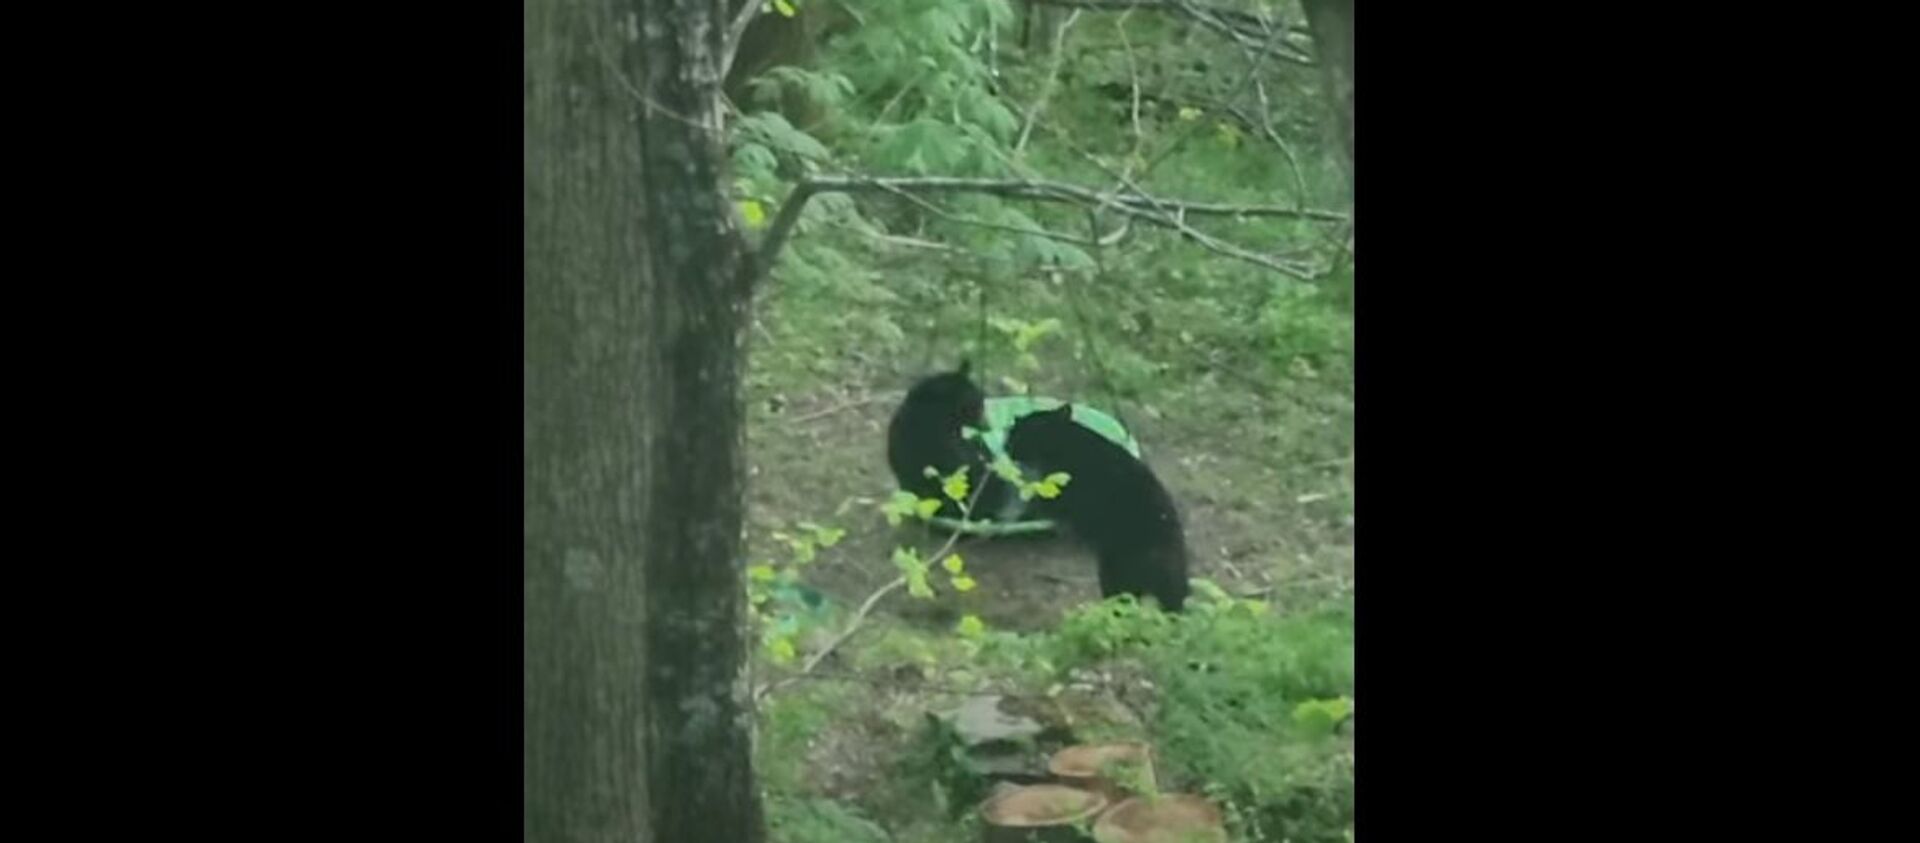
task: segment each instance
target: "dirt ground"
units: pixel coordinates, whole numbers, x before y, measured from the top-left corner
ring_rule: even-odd
[[[1318,466],[1291,465],[1266,436],[1248,437],[1245,428],[1263,429],[1258,398],[1248,397],[1247,412],[1223,412],[1210,419],[1157,417],[1135,411],[1125,417],[1146,452],[1146,460],[1172,493],[1183,519],[1192,558],[1191,576],[1209,578],[1235,593],[1262,596],[1283,609],[1291,596],[1352,587],[1352,520],[1335,507],[1341,482],[1351,484],[1351,459]],[[808,569],[807,582],[841,605],[855,605],[897,575],[889,559],[895,545],[911,544],[930,554],[945,538],[917,525],[889,526],[872,504],[892,493],[894,484],[884,458],[885,427],[902,392],[854,385],[788,400],[757,400],[749,430],[749,549],[759,559],[776,552],[769,533],[785,524],[805,520],[846,528],[847,536]],[[933,624],[950,625],[963,611],[977,614],[994,628],[1022,631],[1051,627],[1072,604],[1099,598],[1093,556],[1069,536],[1043,535],[992,539],[968,538],[958,547],[979,587],[967,596],[945,593],[935,601],[913,600],[902,593],[890,594],[875,610]]]

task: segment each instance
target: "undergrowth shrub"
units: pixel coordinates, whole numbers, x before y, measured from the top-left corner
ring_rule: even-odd
[[[1143,664],[1159,693],[1151,733],[1165,781],[1208,793],[1224,803],[1241,838],[1250,841],[1343,841],[1351,828],[1353,813],[1353,751],[1343,725],[1352,717],[1353,639],[1350,604],[1343,602],[1312,613],[1278,617],[1260,603],[1232,598],[1215,588],[1202,587],[1209,598],[1193,602],[1185,615],[1177,618],[1123,599],[1093,604],[1073,612],[1047,644],[1062,671],[1122,658]]]

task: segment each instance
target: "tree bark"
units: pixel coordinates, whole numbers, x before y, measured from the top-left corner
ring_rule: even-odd
[[[740,553],[742,460],[741,341],[748,300],[745,247],[727,203],[718,96],[724,0],[527,0],[524,6],[524,477],[525,841],[761,841],[764,831],[750,764],[751,712],[741,671],[746,657]]]
[[[1354,171],[1354,37],[1353,0],[1303,0],[1322,70],[1327,100],[1333,115],[1350,182]]]

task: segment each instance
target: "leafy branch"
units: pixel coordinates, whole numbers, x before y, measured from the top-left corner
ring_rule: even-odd
[[[886,596],[904,587],[909,587],[910,593],[925,586],[924,580],[917,586],[904,574],[889,581],[870,593],[840,632],[806,660],[797,672],[778,681],[758,687],[752,696],[756,704],[770,694],[804,678],[862,628],[863,624],[877,604]],[[943,544],[927,562],[927,568],[948,559],[961,537],[961,532],[956,530],[949,535]],[[982,483],[973,489],[964,506],[968,513],[977,503],[988,484]],[[967,469],[963,466],[958,475],[963,478]],[[949,570],[959,570],[955,559],[956,567]]]

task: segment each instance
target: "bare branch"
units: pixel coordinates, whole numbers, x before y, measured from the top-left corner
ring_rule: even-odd
[[[886,187],[886,191],[895,195],[944,219],[957,223],[1022,235],[1035,236],[1076,245],[1088,245],[1088,241],[1073,236],[1036,228],[1026,228],[974,219],[951,213],[933,204],[922,198],[897,187]]]
[[[1188,19],[1246,48],[1255,48],[1276,33],[1276,28],[1271,23],[1256,15],[1236,10],[1198,4],[1184,0],[1030,0],[1035,4],[1069,8],[1127,12],[1143,9],[1161,11]],[[1288,61],[1305,66],[1315,65],[1312,58],[1300,52],[1284,52],[1279,55]],[[1308,28],[1300,25],[1284,25],[1278,32],[1311,36]],[[1298,46],[1288,43],[1289,50],[1298,50]]]
[[[1013,147],[1014,152],[1024,149],[1039,113],[1045,106],[1056,84],[1064,57],[1064,41],[1068,31],[1078,19],[1080,12],[1077,8],[1067,18],[1061,26],[1057,28],[1050,66],[1038,97],[1027,111],[1022,129]]]
[[[849,176],[845,177],[816,177],[805,180],[795,189],[812,188],[809,192],[916,191],[932,193],[976,193],[1046,201],[1098,205],[1104,200],[1100,191],[1067,183],[1027,179],[1000,179],[944,176],[898,177]],[[1111,197],[1110,204],[1125,208],[1162,210],[1202,216],[1298,218],[1329,222],[1345,222],[1350,216],[1336,211],[1267,205],[1192,202],[1151,197],[1136,188]]]
[[[755,281],[764,276],[792,231],[807,200],[821,192],[883,192],[896,195],[951,221],[1082,245],[1092,245],[1089,240],[1053,232],[967,219],[943,210],[913,193],[971,193],[1099,207],[1109,207],[1150,223],[1173,230],[1211,250],[1292,275],[1303,276],[1306,270],[1225,242],[1197,230],[1185,221],[1187,216],[1274,217],[1345,223],[1349,215],[1333,211],[1282,206],[1192,202],[1157,198],[1142,191],[1133,180],[1114,174],[1126,189],[1104,192],[1066,183],[1024,179],[995,179],[964,177],[814,177],[798,183],[781,208],[755,254]]]
[[[826,417],[853,408],[885,400],[890,400],[900,397],[900,392],[885,392],[868,395],[826,408],[798,416],[792,417],[787,420],[787,424],[797,424],[811,421]]]
[[[1177,0],[1028,0],[1034,4],[1108,11],[1127,11],[1141,9],[1168,11],[1186,15],[1201,14],[1256,34],[1266,35],[1267,24],[1260,16],[1244,11]],[[1310,28],[1304,24],[1284,26],[1287,32],[1310,36]]]
[[[1115,21],[1115,28],[1125,49],[1130,79],[1130,119],[1134,138],[1133,147],[1128,156],[1129,160],[1136,156],[1145,143],[1145,135],[1142,129],[1140,117],[1142,97],[1138,64],[1135,52],[1127,35],[1126,26],[1131,14],[1130,10],[1121,14]]]
[[[795,186],[772,223],[759,248],[753,252],[752,267],[750,271],[751,285],[755,286],[771,270],[772,264],[797,223],[801,212],[807,202],[818,190],[810,182],[801,182]]]
[[[949,244],[898,235],[867,231],[867,235],[873,239],[885,244],[976,257],[985,258],[990,256],[976,254],[966,249]]]
[[[741,0],[742,6],[735,15],[728,27],[720,56],[720,77],[725,79],[733,65],[745,31],[752,22],[762,12],[764,4],[759,0]]]
[[[1211,251],[1261,266],[1304,280],[1312,280],[1313,273],[1310,267],[1285,262],[1276,257],[1251,251],[1211,236],[1188,225],[1185,220],[1186,212],[1181,206],[1160,201],[1144,193],[1134,181],[1124,174],[1112,170],[1090,153],[1080,151],[1095,166],[1116,179],[1118,183],[1109,197],[1116,197],[1122,186],[1153,206],[1151,211],[1121,206],[1118,209],[1145,220],[1175,230],[1188,239]]]
[[[1288,162],[1295,181],[1296,196],[1296,204],[1302,204],[1306,201],[1307,191],[1302,169],[1291,147],[1279,135],[1272,125],[1271,105],[1263,83],[1256,79],[1253,84],[1262,110],[1262,118],[1259,122],[1259,127],[1270,142],[1279,148]],[[1244,122],[1251,123],[1251,119],[1243,114],[1239,110],[1227,105],[1229,111]]]

